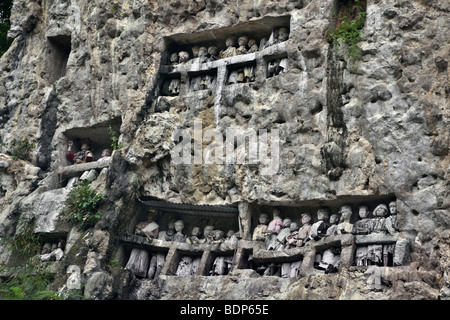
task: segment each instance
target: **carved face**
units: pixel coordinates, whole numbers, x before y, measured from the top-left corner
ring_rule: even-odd
[[[188,52],[182,51],[179,54],[179,61],[180,63],[187,62],[189,60],[189,56]]]
[[[239,46],[246,46],[248,42],[248,38],[244,36],[243,36],[239,38],[238,41]]]
[[[374,215],[378,217],[383,217],[387,215],[388,211],[387,206],[383,204],[381,204],[376,207],[374,211]]]
[[[191,232],[192,235],[194,236],[198,236],[200,233],[200,228],[198,227],[194,227]]]
[[[183,221],[179,220],[177,222],[176,220],[174,227],[175,225],[175,229],[177,232],[181,232],[183,230],[184,226],[184,225]]]
[[[81,146],[81,150],[85,150],[83,151],[88,150],[89,150],[89,144],[85,143],[84,142]]]
[[[102,152],[101,156],[104,157],[111,156],[111,151],[108,149],[104,149]]]
[[[328,219],[328,214],[327,210],[323,209],[319,209],[317,212],[317,216],[319,221],[324,221]]]
[[[213,56],[217,56],[218,52],[218,48],[214,46],[213,47],[209,47],[208,49],[208,53]]]
[[[331,215],[330,219],[330,223],[333,224],[337,224],[339,220],[339,215],[335,214],[334,214],[332,215]]]
[[[178,62],[178,55],[177,53],[173,53],[172,55],[171,53],[170,60],[172,62]]]
[[[262,224],[267,224],[268,222],[268,215],[266,214],[261,214],[259,217],[259,223]]]
[[[301,219],[301,223],[304,225],[310,222],[311,218],[311,215],[307,213],[303,214],[302,213]]]
[[[207,55],[208,51],[207,53],[207,48],[205,47],[200,47],[198,55],[200,56],[204,56]]]
[[[251,47],[255,45],[256,45],[256,40],[252,39],[251,38],[248,42],[249,47]]]
[[[192,46],[192,51],[194,58],[197,57],[198,57],[200,48],[199,46],[194,46],[193,48]]]
[[[204,229],[204,233],[203,231],[204,237],[206,237],[213,231],[214,227],[212,226],[206,226]]]
[[[289,225],[291,232],[297,231],[299,227],[298,228],[298,223],[296,222],[291,222],[290,227]]]
[[[233,236],[235,232],[233,230],[229,230],[227,233],[227,237],[229,238]]]
[[[360,218],[366,218],[368,214],[368,212],[367,207],[363,206],[362,205],[359,209],[359,214]]]
[[[234,40],[233,38],[227,38],[226,41],[226,45],[227,47],[234,46],[235,41]]]
[[[223,238],[224,232],[221,230],[216,230],[214,234],[214,238],[215,240],[219,240]]]
[[[389,205],[390,214],[392,215],[396,215],[397,213],[397,207],[395,202],[391,202]]]
[[[288,32],[287,28],[283,28],[285,27],[279,29],[279,31],[278,40],[283,41],[287,40],[288,38]]]
[[[349,220],[352,214],[352,210],[350,206],[349,205],[345,205],[342,207],[341,208],[339,213],[341,214],[343,220]]]

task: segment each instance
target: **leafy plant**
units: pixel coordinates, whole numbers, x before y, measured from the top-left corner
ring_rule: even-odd
[[[8,274],[7,278],[0,282],[0,300],[52,300],[59,299],[57,292],[46,289],[53,279],[53,275],[45,271],[45,265],[36,259],[36,256],[40,251],[41,246],[40,237],[34,233],[32,221],[25,221],[17,230],[15,236],[5,243],[5,247],[9,249],[13,255],[18,255],[26,260],[21,266],[8,267],[4,266],[0,267],[1,272]]]
[[[5,245],[13,254],[17,254],[21,256],[26,259],[29,259],[33,256],[39,253],[41,244],[39,235],[35,234],[33,229],[33,225],[32,221],[28,221],[21,226],[17,231],[14,237],[5,243]]]
[[[65,211],[67,215],[67,219],[73,223],[78,225],[82,228],[88,228],[94,226],[101,216],[98,210],[104,199],[104,194],[97,194],[94,190],[90,188],[89,181],[85,181],[78,185],[71,190],[67,197]]]
[[[0,57],[5,53],[12,43],[12,40],[8,39],[7,38],[7,33],[10,28],[9,22],[1,22],[0,25]]]
[[[7,38],[7,33],[10,28],[10,24],[9,17],[10,19],[11,10],[13,2],[12,0],[2,0],[2,2],[0,2],[0,57],[5,53],[13,41]]]
[[[31,159],[30,154],[31,150],[35,147],[35,144],[31,143],[30,144],[26,139],[20,141],[14,140],[12,141],[11,146],[14,148],[8,152],[13,158],[15,160],[23,160],[30,161]]]
[[[113,150],[117,150],[122,148],[123,146],[121,142],[119,142],[119,139],[115,130],[114,131],[110,124],[108,127],[108,131],[110,135],[111,142],[111,146]]]
[[[25,266],[10,268],[10,276],[5,280],[0,283],[0,300],[60,300],[59,296],[57,292],[52,290],[48,290],[48,285],[53,281],[53,275],[45,271],[30,259]]]
[[[340,8],[338,15],[338,25],[334,30],[330,30],[327,35],[329,39],[334,41],[339,46],[341,42],[345,43],[347,46],[347,56],[357,60],[361,58],[361,51],[357,45],[361,38],[361,30],[364,26],[366,14],[362,3],[358,0],[347,0],[345,5]]]

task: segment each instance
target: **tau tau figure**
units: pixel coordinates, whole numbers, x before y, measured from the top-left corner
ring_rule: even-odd
[[[130,257],[125,268],[132,271],[136,276],[143,277],[147,276],[149,261],[150,260],[149,253],[146,249],[137,248],[133,248],[131,252]],[[135,234],[145,236],[150,239],[156,238],[158,235],[159,225],[155,222],[153,220],[156,214],[154,211],[150,211],[147,217],[146,221],[138,223],[136,226]]]
[[[199,236],[200,234],[200,228],[196,226],[192,228],[191,235],[186,238],[186,243],[197,245],[196,244],[201,244]]]
[[[213,235],[214,226],[210,225],[206,225],[203,232],[203,239],[200,239],[200,242],[203,243],[208,243],[212,241],[213,239],[214,233]]]
[[[220,56],[222,59],[234,56],[238,55],[237,54],[237,50],[235,47],[235,42],[234,38],[230,37],[226,39],[226,46],[227,46],[226,50],[223,51]]]
[[[215,61],[219,59],[219,52],[217,47],[216,46],[212,46],[208,48],[208,57],[207,61]]]
[[[372,233],[382,233],[380,234],[386,233],[385,224],[386,216],[388,212],[388,207],[384,204],[380,204],[374,209],[373,213],[374,217],[372,219]],[[367,256],[368,260],[370,260],[372,264],[381,265],[383,264],[383,260],[384,255],[388,255],[383,253],[383,244],[375,243],[377,244],[370,244],[368,247],[368,252]]]
[[[247,36],[242,36],[238,38],[238,43],[239,47],[236,50],[237,55],[247,54],[247,50],[248,38]]]
[[[255,39],[250,39],[248,42],[248,46],[249,48],[247,52],[248,53],[253,53],[258,51],[259,49]]]
[[[75,153],[72,153],[72,151],[73,141],[69,141],[68,144],[68,148],[66,154],[66,158],[70,160],[75,164],[79,164],[88,162],[92,162],[94,160],[94,156],[92,152],[93,151],[90,151],[92,145],[92,141],[88,138],[82,139],[81,150]]]
[[[170,64],[172,65],[176,65],[178,64],[179,56],[178,58],[178,53],[174,52],[176,53],[172,53],[170,57]]]
[[[147,278],[153,279],[159,276],[164,265],[166,256],[164,252],[157,252],[152,254],[148,271]],[[158,239],[160,240],[171,241],[175,233],[175,221],[171,220],[168,224],[168,230],[164,231],[160,231],[158,234]]]
[[[340,218],[339,214],[332,214],[329,219],[330,225],[326,232],[327,237],[328,236],[337,234],[337,226],[340,219]]]
[[[278,31],[278,37],[276,43],[282,42],[288,40],[289,36],[289,33],[287,28],[285,27],[281,27]]]
[[[370,233],[372,229],[372,219],[368,218],[369,214],[368,207],[366,206],[360,206],[358,214],[360,219],[354,223],[353,227],[352,234],[357,235],[365,235]],[[368,266],[368,246],[358,246],[356,249],[356,266]]]
[[[179,63],[187,63],[185,62],[189,61],[189,53],[186,51],[180,51],[179,54]]]
[[[267,68],[268,76],[269,77],[275,76],[286,72],[288,68],[288,59],[286,58],[280,58],[282,59],[277,59],[271,60],[268,64]]]
[[[192,47],[192,49],[193,59],[191,61],[192,63],[197,62],[197,58],[199,57],[200,46],[196,46]]]
[[[340,222],[337,227],[337,234],[342,234],[351,233],[353,228],[353,224],[350,222],[352,214],[352,209],[350,205],[343,205],[339,211],[340,216],[341,214]]]
[[[136,225],[135,234],[145,236],[151,239],[155,238],[158,236],[159,226],[154,220],[156,213],[155,211],[149,211],[146,221],[141,222]]]
[[[298,233],[298,239],[297,246],[302,246],[309,240],[308,237],[311,226],[310,222],[311,220],[311,214],[309,213],[305,213],[301,214],[301,221],[302,225],[299,230]]]
[[[182,231],[184,228],[184,222],[181,220],[177,220],[174,224],[176,233],[173,235],[172,240],[172,241],[177,242],[185,242],[186,238]]]
[[[266,238],[265,242],[267,251],[268,250],[274,250],[276,246],[276,241],[277,241],[276,237],[281,230],[282,226],[282,220],[280,216],[280,210],[276,208],[274,209],[273,210],[273,219],[269,224],[266,231]]]
[[[321,270],[324,270],[326,274],[329,273],[334,273],[338,271],[339,264],[340,260],[340,255],[341,251],[340,247],[332,247],[324,250],[323,253],[318,255],[320,260],[319,264],[318,264],[317,268]]]
[[[264,50],[262,49],[266,48],[267,38],[262,38],[260,41],[259,50]]]
[[[322,208],[321,208],[317,211],[317,215],[318,221],[316,222],[312,225],[308,235],[309,239],[318,240],[319,240],[326,235],[326,232],[329,226],[328,222],[329,213],[328,209]]]
[[[203,63],[207,62],[208,56],[208,49],[205,47],[200,47],[198,55],[199,63]]]
[[[290,226],[292,222],[293,221],[289,218],[285,218],[283,221],[282,229],[280,231],[277,235],[276,240],[277,238],[277,243],[275,249],[276,250],[281,250],[284,248],[286,240],[286,238],[291,232]]]
[[[296,246],[299,239],[298,236],[298,231],[299,227],[297,222],[293,221],[290,225],[290,233],[286,236],[285,241],[285,249],[288,249]]]
[[[254,241],[264,241],[266,237],[266,233],[268,226],[267,227],[268,221],[268,216],[266,213],[262,213],[259,217],[259,223],[255,228],[253,232],[252,239]]]

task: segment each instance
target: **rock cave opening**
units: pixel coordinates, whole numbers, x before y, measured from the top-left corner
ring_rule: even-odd
[[[222,88],[228,84],[242,84],[255,81],[258,74],[265,75],[269,73],[267,70],[269,65],[271,75],[286,72],[288,68],[286,48],[286,42],[289,38],[290,15],[275,17],[267,17],[257,20],[240,23],[234,26],[188,34],[175,34],[165,38],[165,50],[161,56],[161,61],[152,100],[159,96],[184,96],[189,93],[209,89],[216,97],[220,97]]]
[[[60,139],[62,142],[60,148],[65,153],[68,141],[73,141],[73,152],[81,151],[81,145],[84,139],[89,139],[91,142],[91,150],[94,156],[94,161],[101,159],[103,149],[112,149],[112,138],[110,128],[116,133],[116,138],[119,138],[120,133],[121,119],[119,118],[114,118],[114,119],[96,124],[88,127],[76,127],[69,129],[62,133]],[[67,159],[64,164],[69,165],[72,163]]]
[[[46,60],[46,77],[49,82],[53,83],[62,77],[65,76],[67,68],[67,64],[71,50],[71,36],[65,35],[61,35],[57,36],[52,36],[47,37]]]

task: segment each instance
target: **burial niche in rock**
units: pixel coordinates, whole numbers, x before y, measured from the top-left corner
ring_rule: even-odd
[[[121,119],[116,118],[109,121],[102,122],[88,127],[76,127],[67,130],[59,136],[58,140],[63,149],[65,154],[66,154],[68,150],[69,142],[72,141],[71,153],[74,154],[82,150],[83,143],[89,143],[89,149],[92,153],[92,162],[109,160],[113,149],[112,144],[114,138],[119,139],[120,133]],[[65,162],[68,165],[75,163],[69,159]]]
[[[192,92],[200,90],[206,90],[208,89],[213,90],[216,86],[217,72],[217,68],[213,68],[215,69],[199,72],[190,72],[189,75],[189,92]]]
[[[67,68],[67,64],[71,50],[71,36],[59,35],[61,36],[57,36],[47,37],[46,50],[45,73],[45,77],[48,82],[53,83],[61,77],[65,76]]]

